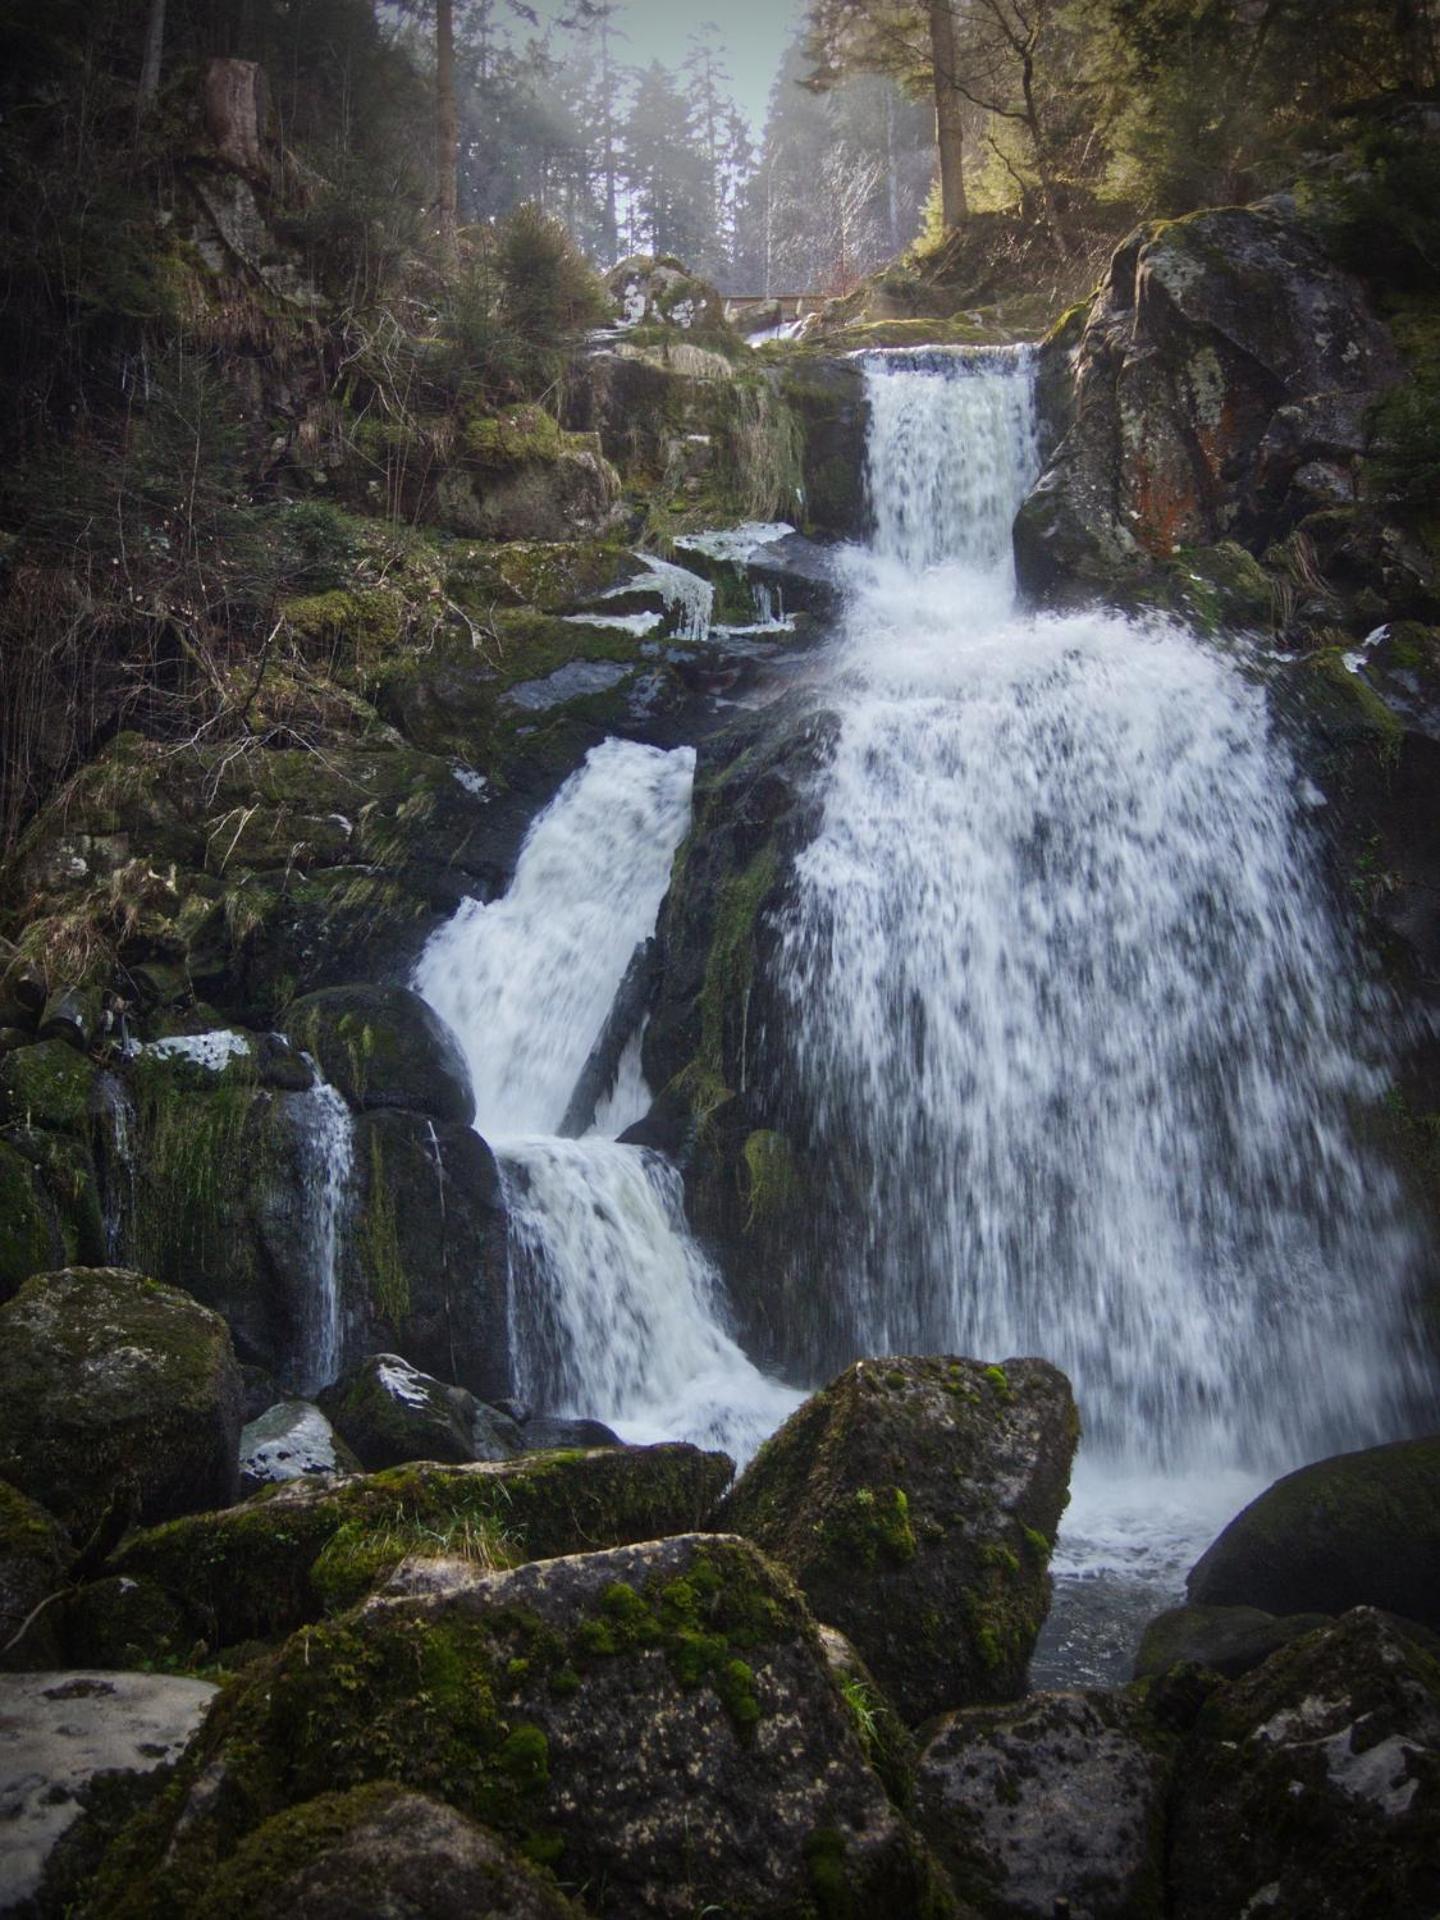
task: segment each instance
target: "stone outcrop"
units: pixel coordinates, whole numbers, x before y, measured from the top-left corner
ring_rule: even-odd
[[[1335,1615],[1357,1606],[1378,1607],[1440,1630],[1440,1436],[1341,1455],[1309,1465],[1275,1483],[1228,1525],[1192,1570],[1186,1584],[1191,1601],[1202,1607],[1246,1606],[1286,1615],[1309,1611]]]
[[[181,1609],[194,1637],[213,1650],[254,1639],[273,1640],[360,1599],[407,1555],[468,1554],[477,1566],[505,1567],[525,1560],[571,1554],[687,1531],[708,1522],[734,1470],[726,1455],[676,1445],[528,1455],[509,1461],[454,1467],[420,1463],[372,1475],[332,1480],[304,1477],[262,1492],[238,1507],[135,1534],[114,1554],[108,1569],[114,1576],[158,1588]]]
[[[1280,1648],[1328,1623],[1328,1618],[1319,1612],[1278,1617],[1257,1607],[1192,1605],[1169,1609],[1148,1622],[1135,1658],[1134,1677],[1137,1681],[1156,1678],[1177,1666],[1195,1666],[1233,1679],[1258,1667]]]
[[[1135,1920],[1162,1914],[1165,1803],[1170,1781],[1171,1743],[1159,1735],[1138,1703],[1121,1693],[1037,1693],[1013,1707],[946,1714],[932,1730],[918,1761],[915,1817],[959,1892],[990,1920],[1050,1920],[1059,1912],[1080,1920]]]
[[[1049,1556],[1064,1507],[1079,1424],[1067,1381],[1043,1360],[1014,1360],[990,1366],[956,1357],[860,1361],[800,1408],[762,1448],[725,1504],[722,1523],[751,1538],[791,1570],[817,1615],[846,1634],[911,1725],[947,1708],[1013,1698],[1022,1691],[1034,1642],[1049,1609]]]
[[[32,1278],[0,1312],[0,1473],[66,1525],[81,1543],[104,1519],[154,1521],[233,1501],[237,1491],[242,1389],[228,1330],[221,1319],[178,1290],[124,1270],[74,1268]]]
[[[1235,540],[1249,546],[1282,535],[1312,512],[1356,498],[1358,464],[1368,445],[1367,410],[1403,370],[1393,343],[1358,282],[1329,259],[1286,202],[1211,210],[1139,230],[1118,250],[1081,330],[1071,319],[1041,354],[1073,364],[1067,433],[1016,524],[1016,556],[1022,587],[1041,599],[1132,592],[1178,552]]]
[[[715,1902],[761,1919],[818,1910],[869,1920],[951,1912],[923,1849],[890,1804],[864,1757],[819,1649],[814,1626],[790,1583],[746,1543],[727,1536],[689,1536],[486,1574],[460,1562],[407,1563],[388,1587],[340,1622],[305,1632],[224,1698],[145,1845],[92,1890],[90,1911],[130,1916],[166,1900],[182,1907],[253,1832],[287,1807],[379,1777],[440,1798],[551,1866],[561,1881],[595,1888],[603,1912],[688,1916]]]
[[[1177,1795],[1169,1843],[1169,1912],[1181,1920],[1228,1920],[1240,1913],[1328,1920],[1428,1915],[1440,1898],[1440,1648],[1431,1636],[1381,1613],[1361,1608],[1299,1641],[1211,1699],[1176,1769]]]

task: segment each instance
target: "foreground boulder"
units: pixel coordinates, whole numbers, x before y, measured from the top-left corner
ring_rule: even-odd
[[[158,1589],[180,1606],[194,1633],[213,1648],[280,1636],[360,1599],[408,1555],[464,1555],[482,1568],[615,1546],[690,1530],[707,1522],[734,1470],[727,1456],[675,1444],[519,1459],[457,1467],[423,1464],[333,1481],[306,1477],[263,1491],[239,1507],[186,1519],[133,1536],[111,1560],[110,1573]]]
[[[491,1833],[436,1799],[381,1783],[321,1797],[274,1817],[247,1839],[217,1875],[194,1912],[196,1920],[253,1920],[260,1914],[303,1916],[303,1920],[356,1920],[358,1888],[364,1888],[364,1910],[372,1915],[425,1915],[427,1920],[580,1920],[582,1910],[560,1893],[548,1875],[527,1862]]]
[[[921,1754],[917,1774],[915,1817],[960,1894],[993,1920],[1046,1920],[1063,1911],[1080,1920],[1110,1920],[1160,1914],[1163,1867],[1163,1814],[1170,1769],[1167,1747],[1139,1706],[1120,1693],[1094,1692],[1037,1694],[1015,1706],[953,1713],[941,1719]]]
[[[101,1838],[83,1818],[97,1784],[103,1789],[103,1809],[95,1823],[103,1832],[155,1791],[197,1730],[217,1689],[197,1680],[129,1673],[52,1672],[0,1677],[0,1912],[12,1913],[43,1894],[38,1911],[67,1912],[76,1881],[93,1863]]]
[[[747,1543],[728,1536],[688,1536],[485,1574],[459,1562],[406,1563],[388,1587],[342,1620],[306,1631],[224,1698],[159,1819],[114,1852],[92,1894],[90,1912],[117,1916],[189,1908],[188,1903],[247,1835],[290,1805],[379,1778],[441,1797],[552,1867],[563,1883],[584,1884],[598,1913],[691,1916],[713,1905],[756,1917],[840,1912],[864,1920],[942,1913],[928,1860],[866,1763],[821,1655],[814,1625],[790,1583]]]
[[[1149,1621],[1135,1659],[1133,1677],[1137,1680],[1153,1679],[1180,1665],[1197,1666],[1228,1678],[1238,1677],[1262,1664],[1270,1655],[1305,1634],[1329,1624],[1327,1616],[1316,1613],[1278,1617],[1258,1608],[1239,1606],[1189,1606],[1170,1609]]]
[[[420,1371],[396,1354],[373,1354],[320,1396],[318,1407],[366,1469],[378,1470],[420,1460],[457,1464],[518,1450],[518,1446],[489,1449],[483,1444],[497,1428],[493,1422],[481,1420],[479,1450],[475,1441],[479,1404],[466,1390],[448,1385]]]
[[[955,1357],[863,1360],[802,1406],[764,1446],[727,1501],[723,1520],[790,1567],[817,1615],[846,1633],[911,1724],[948,1707],[1012,1698],[1023,1689],[1030,1654],[1050,1603],[1049,1557],[1067,1493],[1079,1422],[1065,1375],[1041,1360],[1014,1360],[997,1367]]]
[[[1197,1563],[1186,1581],[1190,1600],[1201,1606],[1251,1606],[1279,1614],[1313,1611],[1334,1614],[1361,1605],[1376,1606],[1440,1629],[1440,1435],[1332,1457],[1280,1479],[1232,1521]]]
[[[1330,1626],[1302,1639],[1211,1698],[1179,1768],[1170,1849],[1169,1912],[1179,1920],[1225,1920],[1244,1913],[1286,1920],[1427,1920],[1440,1906],[1440,1644],[1429,1633],[1371,1609],[1357,1609]]]
[[[231,1502],[237,1494],[242,1388],[225,1323],[187,1295],[126,1270],[72,1268],[33,1277],[0,1312],[0,1473],[54,1514],[82,1542],[111,1508],[149,1522]]]

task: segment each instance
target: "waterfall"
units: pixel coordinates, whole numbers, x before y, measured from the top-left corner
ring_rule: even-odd
[[[815,1166],[836,1170],[817,1234],[853,1353],[948,1350],[988,1357],[1040,1353],[1071,1373],[1088,1435],[1085,1469],[1104,1500],[1143,1475],[1269,1475],[1319,1454],[1394,1436],[1408,1386],[1400,1300],[1418,1251],[1397,1179],[1354,1139],[1349,1114],[1385,1090],[1383,1062],[1359,1037],[1383,1030],[1381,999],[1327,904],[1305,815],[1306,784],[1268,722],[1264,689],[1233,653],[1170,624],[1102,612],[1033,618],[1015,610],[1008,529],[1036,469],[1029,355],[954,351],[866,356],[873,550],[851,556],[847,611],[825,699],[842,717],[817,837],[799,858],[796,897],[780,933],[789,1054],[771,1066],[782,1097],[796,1088]]]
[[[351,1198],[354,1150],[354,1124],[347,1104],[337,1089],[323,1080],[316,1067],[316,1083],[309,1092],[289,1096],[284,1108],[295,1136],[302,1173],[300,1188],[307,1200],[303,1229],[305,1291],[298,1349],[293,1365],[300,1392],[311,1395],[337,1379],[342,1366],[343,1329],[339,1282],[341,1238]]]
[[[511,1224],[511,1313],[516,1391],[534,1404],[606,1420],[629,1439],[690,1438],[747,1457],[800,1397],[757,1372],[726,1330],[720,1279],[685,1227],[679,1176],[659,1154],[594,1133],[580,1140],[558,1138],[558,1129],[636,948],[654,929],[675,852],[688,826],[695,755],[609,740],[595,749],[527,834],[510,891],[498,902],[466,904],[429,944],[416,971],[415,986],[456,1031],[467,1058],[477,1098],[477,1127],[498,1154]],[[624,1128],[647,1108],[636,1038],[622,1052],[616,1084],[597,1118],[597,1127]]]

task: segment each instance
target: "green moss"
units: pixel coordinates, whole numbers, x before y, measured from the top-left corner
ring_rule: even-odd
[[[713,932],[700,997],[702,1070],[724,1085],[727,1013],[742,1012],[753,980],[755,923],[779,872],[777,850],[767,844],[741,873],[727,877],[718,891]]]
[[[90,1061],[62,1040],[55,1039],[16,1049],[0,1057],[0,1117],[25,1125],[83,1133],[88,1125],[89,1103],[96,1072]]]
[[[555,418],[540,406],[528,405],[511,408],[496,416],[472,418],[464,428],[464,443],[467,454],[482,469],[502,471],[533,461],[552,461],[558,458],[577,437],[565,434]]]
[[[757,1224],[770,1224],[784,1217],[797,1205],[801,1196],[801,1186],[789,1143],[783,1133],[770,1129],[752,1131],[747,1137],[741,1151],[741,1161],[745,1171],[746,1228],[751,1231]]]
[[[900,1487],[879,1488],[861,1487],[835,1503],[817,1530],[824,1556],[833,1566],[857,1565],[870,1572],[883,1564],[902,1565],[914,1558],[918,1547],[910,1516],[908,1497]]]
[[[0,1141],[0,1300],[9,1296],[25,1279],[54,1265],[56,1249],[51,1216],[29,1160],[7,1143]]]
[[[1007,1403],[1013,1399],[1013,1389],[1004,1368],[998,1365],[985,1366],[983,1376],[1001,1399]]]
[[[1392,767],[1398,759],[1404,736],[1404,723],[1360,674],[1351,672],[1346,665],[1343,650],[1337,646],[1320,650],[1305,661],[1305,669],[1323,684],[1326,697],[1339,715],[1373,736],[1376,753],[1385,766]]]
[[[361,1261],[374,1305],[397,1333],[404,1331],[412,1303],[410,1280],[400,1241],[396,1197],[386,1180],[382,1144],[379,1134],[372,1134],[369,1155],[369,1198],[360,1222]]]

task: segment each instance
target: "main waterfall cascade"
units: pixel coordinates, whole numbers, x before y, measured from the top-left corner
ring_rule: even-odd
[[[1205,1540],[1267,1477],[1318,1455],[1399,1432],[1410,1390],[1403,1285],[1421,1254],[1396,1178],[1354,1139],[1349,1116],[1384,1091],[1382,999],[1326,901],[1305,809],[1320,802],[1271,728],[1254,661],[1165,621],[1016,611],[1009,528],[1037,467],[1031,355],[955,349],[866,355],[873,545],[843,553],[847,612],[815,677],[841,724],[778,941],[778,998],[789,1010],[767,1066],[816,1176],[813,1234],[851,1354],[926,1351],[1050,1357],[1072,1375],[1088,1434],[1056,1571],[1136,1575],[1151,1613]],[[507,897],[465,907],[426,949],[416,984],[461,1037],[509,1203],[517,1391],[610,1422],[629,1438],[691,1437],[747,1455],[800,1397],[757,1372],[728,1333],[720,1279],[685,1227],[680,1177],[661,1156],[614,1139],[648,1104],[636,1037],[586,1139],[558,1138],[562,1118],[636,947],[652,930],[689,812],[694,755],[607,741],[531,828]],[[1072,1648],[1046,1676],[1099,1677]]]
[[[415,985],[455,1030],[465,1051],[477,1097],[477,1128],[498,1154],[511,1224],[511,1317],[517,1393],[536,1404],[606,1420],[632,1441],[688,1438],[747,1457],[802,1396],[759,1374],[726,1331],[720,1277],[687,1231],[680,1176],[659,1154],[609,1138],[642,1116],[650,1104],[632,1042],[590,1135],[580,1140],[557,1137],[562,1119],[636,947],[653,932],[675,852],[688,826],[695,755],[612,740],[595,749],[527,835],[509,893],[493,904],[469,903],[427,947]]]
[[[1315,1456],[1395,1435],[1411,1388],[1402,1300],[1419,1251],[1396,1176],[1355,1141],[1349,1116],[1386,1089],[1384,1067],[1357,1039],[1383,1030],[1383,1005],[1326,900],[1304,811],[1309,788],[1269,726],[1264,689],[1237,658],[1178,627],[1101,613],[1033,619],[1014,611],[1009,528],[1036,468],[1028,353],[869,355],[871,553],[852,557],[849,604],[825,701],[842,715],[818,836],[799,858],[797,902],[782,931],[790,1052],[774,1071],[802,1089],[816,1165],[846,1169],[820,1230],[855,1350],[1045,1355],[1070,1372],[1087,1432],[1066,1541],[1073,1566],[1125,1566],[1140,1554],[1166,1579],[1166,1545],[1181,1565],[1264,1479]]]

